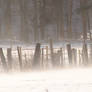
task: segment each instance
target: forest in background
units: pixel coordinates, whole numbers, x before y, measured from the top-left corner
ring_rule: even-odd
[[[47,39],[53,39],[53,41],[71,40],[75,40],[90,39],[91,41],[91,35],[92,29],[91,31],[92,23],[92,17],[91,19],[92,11],[92,5],[91,0],[0,0],[0,39],[3,40],[15,40],[25,42],[45,42],[49,40]]]

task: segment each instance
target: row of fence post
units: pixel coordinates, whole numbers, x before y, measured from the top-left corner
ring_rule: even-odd
[[[30,67],[30,69],[34,69],[32,70],[37,69],[35,70],[43,69],[41,70],[48,69],[50,66],[51,64],[53,68],[61,68],[66,64],[64,63],[68,63],[68,65],[78,65],[76,64],[83,65],[88,65],[89,63],[90,61],[91,63],[92,55],[91,57],[92,53],[92,47],[91,45],[90,54],[89,53],[88,49],[87,44],[83,44],[83,48],[82,46],[81,50],[77,48],[73,48],[71,44],[66,44],[66,48],[61,47],[60,49],[59,47],[55,53],[55,48],[53,47],[53,43],[51,39],[50,42],[49,46],[45,46],[44,48],[41,48],[41,44],[39,43],[37,43],[35,48],[32,61],[27,61],[27,54],[24,55],[25,60],[25,64],[24,66],[22,51],[24,50],[20,47],[17,47],[18,61],[20,69],[21,70],[23,70],[25,65],[26,68],[27,66],[27,65],[31,64]],[[13,61],[12,56],[13,56],[12,52],[12,48],[7,48],[7,59],[5,56],[2,48],[0,48],[0,55],[1,63],[5,71],[12,70],[12,63]],[[67,51],[64,51],[65,50]]]

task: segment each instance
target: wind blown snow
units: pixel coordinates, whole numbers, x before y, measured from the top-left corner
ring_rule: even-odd
[[[39,72],[33,72],[14,74],[10,73],[12,74],[1,74],[0,77],[0,92],[92,92],[92,69],[88,68],[90,69],[67,69],[63,70],[65,69],[58,71],[60,70],[55,71]]]

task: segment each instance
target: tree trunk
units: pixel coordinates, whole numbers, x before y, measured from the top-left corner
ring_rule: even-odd
[[[87,2],[87,0],[80,0],[80,8],[82,9],[81,14],[83,27],[83,36],[84,42],[87,38],[87,12],[83,9],[85,6]]]
[[[68,38],[71,39],[72,39],[72,10],[73,0],[69,0],[68,4],[69,2],[69,9],[68,12],[69,10],[68,15]]]
[[[8,39],[12,39],[12,34],[11,27],[12,29],[11,18],[11,0],[7,0],[6,2],[6,6],[4,19],[5,23],[5,30],[6,28],[5,33],[6,36],[4,36]]]
[[[63,10],[64,6],[63,8],[64,4],[64,0],[59,0],[59,2],[57,4],[57,32],[58,36],[57,34],[59,40],[64,40],[64,11]]]
[[[33,0],[34,2],[34,6],[35,10],[34,15],[35,13],[34,18],[34,40],[35,42],[39,40],[38,34],[39,36],[38,31],[38,4],[37,0]]]
[[[21,41],[28,42],[29,42],[29,33],[28,26],[27,13],[28,13],[27,8],[27,1],[23,0],[20,0],[19,3],[20,7],[20,11],[21,21]]]
[[[40,23],[40,28],[41,40],[45,40],[45,31],[44,33],[45,29],[44,26],[45,28],[45,0],[41,0],[39,1],[40,3],[39,11],[40,13],[40,19],[39,17]]]

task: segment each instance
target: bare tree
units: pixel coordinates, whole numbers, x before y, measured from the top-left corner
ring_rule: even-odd
[[[83,27],[83,36],[84,42],[87,38],[87,12],[83,9],[82,8],[81,14]],[[83,8],[86,6],[87,0],[80,0],[80,7]]]
[[[34,6],[34,12],[35,10],[34,15],[34,21],[33,19],[34,23],[34,40],[35,42],[38,41],[39,37],[37,36],[39,36],[38,31],[38,1],[37,0],[33,0]]]
[[[44,30],[46,29],[44,29],[45,25],[45,20],[44,22],[45,18],[45,10],[46,4],[45,0],[39,0],[39,8],[40,18],[39,16],[40,24],[40,28],[41,40],[42,40],[46,39],[44,38],[45,36]]]
[[[71,39],[72,39],[72,10],[73,4],[73,0],[69,0],[68,3],[69,7],[68,5],[68,29],[67,27],[68,31],[68,38]]]
[[[27,0],[19,0],[20,7],[21,19],[21,40],[27,42],[29,41],[29,30],[27,29],[28,25],[27,27],[28,23],[27,16]]]
[[[5,29],[6,27],[5,33],[5,37],[10,39],[12,35],[11,25],[12,27],[11,20],[11,0],[4,1],[7,3],[5,4],[6,6],[4,18],[5,22]]]
[[[0,21],[0,38],[2,38],[1,25],[3,25],[1,24],[2,23],[2,19],[1,19],[2,17],[0,16],[0,19],[1,21]],[[0,7],[1,9],[4,8],[2,7],[2,3],[1,0],[0,0]],[[1,15],[1,14],[0,15]]]
[[[64,0],[58,0],[54,3],[56,4],[56,9],[57,23],[57,32],[58,36],[57,34],[58,38],[59,39],[63,40],[64,38],[64,11],[63,10],[64,6],[63,8],[64,4]]]

